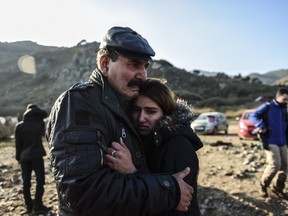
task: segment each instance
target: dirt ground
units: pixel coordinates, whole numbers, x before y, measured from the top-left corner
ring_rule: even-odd
[[[204,143],[204,147],[198,151],[200,166],[198,196],[201,209],[202,215],[217,216],[284,216],[288,216],[288,201],[278,197],[269,190],[269,198],[262,198],[259,193],[259,180],[264,169],[265,163],[265,154],[261,147],[260,142],[256,140],[240,140],[237,135],[237,123],[230,123],[228,135],[207,136],[201,135],[200,138]],[[223,141],[222,145],[217,145],[217,141]],[[286,189],[288,185],[286,180]]]
[[[212,136],[204,135],[199,136],[204,143],[204,147],[198,151],[198,155],[200,163],[198,197],[201,210],[203,216],[281,216],[288,215],[288,201],[281,199],[271,192],[269,198],[264,199],[259,196],[259,179],[264,168],[265,162],[265,158],[264,153],[258,141],[250,140],[243,141],[238,139],[237,132],[237,127],[236,123],[230,123],[229,134]],[[24,215],[25,210],[23,203],[20,166],[17,163],[14,158],[15,153],[13,140],[3,141],[3,139],[0,143],[0,215]],[[57,199],[55,185],[49,166],[50,160],[45,156],[46,174],[46,182],[45,189],[44,204],[52,208],[50,215],[55,215],[57,211]],[[32,186],[32,194],[35,189]]]

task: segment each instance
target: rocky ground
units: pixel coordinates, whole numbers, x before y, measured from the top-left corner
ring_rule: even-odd
[[[201,208],[202,215],[209,216],[282,216],[288,216],[288,201],[278,197],[270,191],[269,198],[263,199],[259,193],[259,180],[263,171],[265,163],[265,154],[261,147],[259,141],[249,140],[241,141],[237,136],[237,124],[230,125],[229,131],[229,135],[211,136],[200,136],[205,145],[198,153],[200,162],[199,187],[199,201]],[[287,180],[286,182],[286,188],[288,187]]]
[[[200,167],[198,196],[202,214],[204,216],[281,216],[288,215],[288,201],[281,199],[271,192],[269,198],[265,199],[259,196],[259,179],[263,170],[265,162],[264,153],[258,141],[249,140],[241,141],[236,134],[236,124],[232,124],[228,135],[206,136],[200,136],[205,146],[198,152]],[[14,158],[14,147],[13,140],[2,140],[0,144],[0,215],[11,216],[20,215],[24,215],[25,209],[23,204],[20,168]],[[49,167],[49,159],[45,156],[46,170],[46,182],[45,189],[44,204],[52,208],[50,215],[55,215],[57,211],[57,199],[55,185]],[[32,194],[36,188],[32,186]]]

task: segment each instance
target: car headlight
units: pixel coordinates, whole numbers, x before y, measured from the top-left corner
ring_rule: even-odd
[[[242,122],[240,122],[239,125],[240,128],[243,129],[247,129],[248,128],[247,125],[246,125]]]

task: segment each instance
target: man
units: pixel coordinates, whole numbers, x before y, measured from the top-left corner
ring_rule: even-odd
[[[42,143],[42,137],[45,133],[45,124],[43,119],[47,117],[47,113],[34,104],[29,104],[26,110],[23,115],[23,120],[19,122],[16,126],[15,135],[16,159],[20,163],[21,167],[23,182],[23,193],[26,206],[27,213],[40,213],[45,212],[50,209],[42,204],[42,199],[44,192],[45,177],[44,168],[44,163],[43,158],[46,154],[45,150]],[[34,203],[33,203],[30,190],[31,186],[31,176],[33,170],[35,172],[36,180],[36,189]]]
[[[87,83],[78,83],[59,97],[51,111],[47,134],[50,147],[50,153],[53,171],[56,180],[59,202],[59,215],[99,215],[103,216],[120,215],[130,216],[145,215],[156,215],[164,211],[175,209],[186,212],[192,198],[193,188],[185,183],[183,179],[189,172],[189,168],[172,176],[163,174],[153,175],[145,172],[145,158],[141,140],[126,114],[128,101],[138,96],[139,92],[139,87],[147,77],[147,68],[151,59],[155,54],[146,39],[128,27],[113,27],[106,34],[97,53],[97,69],[93,71]],[[121,136],[131,152],[133,162],[137,167],[138,172],[133,174],[120,174],[108,168],[105,156],[106,152],[113,156],[117,151],[109,152],[108,148],[113,141],[119,141]]]
[[[249,117],[261,135],[261,141],[263,142],[263,146],[265,150],[267,166],[266,166],[260,181],[260,192],[262,197],[268,197],[268,193],[267,189],[272,181],[272,191],[286,199],[287,197],[283,190],[284,190],[287,173],[287,138],[288,140],[287,131],[287,110],[288,94],[288,90],[282,88],[277,91],[276,96],[273,100],[262,105],[253,113]]]

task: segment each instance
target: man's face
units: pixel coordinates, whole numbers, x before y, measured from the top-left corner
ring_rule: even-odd
[[[279,96],[275,99],[281,104],[287,104],[288,102],[288,95],[286,94],[284,94]]]
[[[139,87],[143,81],[147,80],[147,68],[149,64],[148,60],[132,60],[119,55],[117,60],[114,62],[110,59],[107,65],[108,69],[105,75],[108,79],[108,80],[112,87],[117,91],[123,96],[125,100],[131,100],[139,95]]]
[[[159,119],[163,116],[163,112],[162,110],[156,102],[149,98],[143,95],[140,95],[135,101],[135,102],[132,107],[131,115],[132,121],[137,131],[140,135],[145,136],[149,134],[156,126]]]

